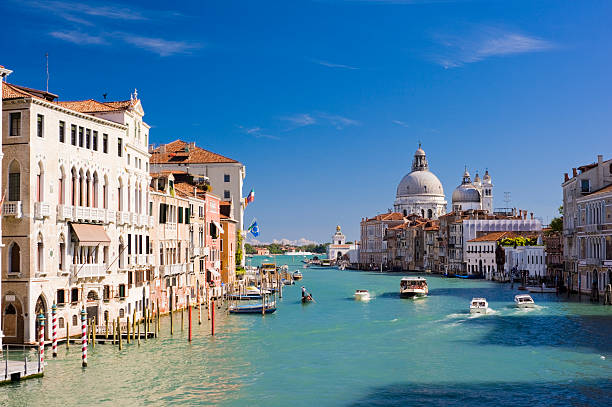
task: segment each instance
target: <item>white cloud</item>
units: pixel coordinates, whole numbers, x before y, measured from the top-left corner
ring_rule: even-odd
[[[349,118],[338,115],[334,115],[325,113],[319,113],[320,117],[327,120],[333,126],[340,130],[346,127],[351,126],[356,126],[360,124],[360,122]]]
[[[313,115],[305,113],[301,113],[303,114],[297,114],[292,116],[282,117],[281,119],[285,121],[287,121],[291,123],[296,127],[301,127],[311,125],[316,123],[316,119],[311,116]]]
[[[392,120],[392,124],[393,123],[400,126],[408,128],[409,127],[411,127],[408,124],[402,121],[398,120]]]
[[[131,21],[148,20],[147,12],[138,8],[112,4],[113,3],[99,4],[84,4],[79,2],[57,1],[26,1],[22,0],[18,2],[32,9],[51,13],[61,18],[74,22],[86,24],[91,24],[84,17],[97,18],[101,18],[124,21]]]
[[[279,137],[264,133],[263,133],[261,128],[259,127],[246,127],[239,125],[238,124],[238,128],[242,130],[245,134],[250,135],[256,138],[264,138],[274,140],[281,140],[281,138]]]
[[[357,70],[360,68],[352,66],[343,64],[334,63],[326,61],[320,60],[313,60],[314,63],[327,67],[332,68],[336,68],[352,70]]]
[[[445,49],[441,52],[435,54],[432,58],[435,62],[447,68],[452,68],[480,61],[490,57],[514,55],[525,53],[546,51],[555,48],[555,43],[536,37],[492,27],[481,27],[468,34],[450,36],[446,35],[439,35],[437,40]]]
[[[55,31],[50,33],[51,36],[58,39],[81,45],[102,45],[107,44],[106,39],[101,36],[91,35],[77,31]]]
[[[127,33],[119,33],[118,35],[127,43],[139,48],[147,50],[157,54],[163,57],[178,54],[184,54],[201,47],[200,44],[183,41],[168,40],[161,38],[139,36]]]

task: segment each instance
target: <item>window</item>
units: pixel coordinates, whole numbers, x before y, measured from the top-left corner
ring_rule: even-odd
[[[41,138],[43,137],[44,123],[44,116],[39,114],[37,116],[37,136]]]
[[[65,123],[64,121],[60,121],[59,124],[59,141],[63,143],[65,142]]]
[[[77,126],[75,125],[71,125],[71,144],[74,146],[78,145],[77,144]]]
[[[185,224],[190,224],[191,210],[191,208],[185,208]]]
[[[86,129],[86,148],[89,149],[91,148],[91,129]]]
[[[73,288],[71,291],[71,302],[74,303],[78,302],[79,298],[79,289],[77,288]]]
[[[19,273],[20,271],[20,248],[18,244],[13,242],[9,248],[9,273]]]
[[[122,138],[118,138],[118,156],[121,157],[122,157],[122,153],[123,147],[122,142]]]
[[[78,319],[77,315],[73,315],[72,320],[72,324],[73,326],[77,326],[78,324]]]
[[[590,183],[588,179],[586,180],[582,180],[581,183],[581,192],[585,193],[586,192],[590,192]]]
[[[103,142],[102,140],[103,153],[108,153],[108,134],[103,134]]]
[[[65,266],[65,243],[63,242],[62,241],[59,245],[59,268],[60,270],[64,270]]]
[[[84,129],[83,127],[79,127],[79,147],[83,147],[84,145]]]
[[[98,151],[98,131],[93,130],[93,149],[94,151]]]
[[[65,293],[64,289],[61,289],[57,290],[57,303],[58,305],[62,305],[65,304]]]
[[[110,291],[111,293],[110,287],[109,285],[105,285],[103,288],[103,300],[106,301],[110,300]]]
[[[224,182],[230,182],[230,174],[224,174]]]
[[[21,114],[20,112],[16,112],[14,113],[10,113],[9,117],[10,119],[10,124],[9,135],[15,137],[21,136],[20,135]]]
[[[120,284],[118,288],[119,288],[119,296],[122,300],[123,299],[126,297],[126,289],[125,284]],[[123,311],[123,309],[119,310],[122,311]]]
[[[9,175],[9,194],[8,201],[20,201],[20,172],[10,172]]]
[[[178,210],[178,223],[183,223],[183,207],[179,207]]]
[[[225,190],[224,193],[224,199],[230,199],[230,192],[229,190]]]

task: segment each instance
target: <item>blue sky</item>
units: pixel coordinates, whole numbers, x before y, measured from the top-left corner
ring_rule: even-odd
[[[45,86],[45,53],[49,52],[50,76],[49,89],[65,100],[94,98],[125,99],[137,87],[155,143],[180,138],[241,161],[246,165],[245,195],[254,186],[257,200],[246,209],[245,220],[258,219],[263,242],[282,238],[327,241],[339,223],[351,241],[358,238],[360,218],[391,209],[399,181],[408,170],[419,139],[428,155],[430,166],[442,182],[448,199],[460,181],[465,164],[472,173],[488,168],[494,180],[494,206],[504,206],[503,191],[511,192],[511,205],[530,210],[547,222],[561,203],[562,174],[576,166],[595,161],[597,154],[612,155],[611,120],[612,2],[557,0],[428,0],[214,1],[132,1],[128,3],[6,0],[0,4],[4,34],[0,38],[1,64],[14,70],[9,81],[38,89]]]

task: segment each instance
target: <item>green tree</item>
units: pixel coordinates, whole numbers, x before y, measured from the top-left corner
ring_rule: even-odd
[[[562,232],[563,228],[563,222],[562,218],[553,218],[550,222],[550,226],[553,231],[558,232]]]
[[[235,262],[237,265],[241,265],[243,257],[243,239],[242,234],[240,230],[238,230],[236,234],[236,245]]]
[[[255,249],[251,244],[245,243],[245,250],[246,254],[256,254],[256,250]]]

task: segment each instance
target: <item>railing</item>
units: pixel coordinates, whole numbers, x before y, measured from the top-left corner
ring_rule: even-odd
[[[210,256],[210,247],[206,246],[205,247],[201,247],[201,256]]]
[[[130,223],[130,214],[129,212],[121,211],[117,211],[116,214],[117,220],[117,224],[120,225]]]
[[[186,264],[171,264],[167,265],[161,265],[160,268],[160,273],[166,276],[171,275],[181,274],[185,272],[186,268]]]
[[[144,214],[140,214],[142,215],[139,215],[139,220],[138,222],[140,226],[148,226],[149,222],[148,216]]]
[[[72,220],[73,212],[73,207],[71,206],[61,204],[57,206],[57,214],[58,220]]]
[[[154,217],[152,216],[148,216],[148,224],[149,228],[155,227],[154,226]]]
[[[218,260],[214,261],[213,266],[215,269],[219,269],[220,267],[220,262],[221,261]]]
[[[192,250],[191,257],[200,256],[201,254],[201,248],[199,247],[193,247]]]
[[[22,214],[22,202],[20,201],[10,201],[3,203],[3,205],[2,212],[4,216],[13,216],[16,218],[21,218]]]
[[[48,218],[50,215],[50,206],[48,203],[42,202],[35,202],[34,205],[34,215],[36,219],[41,219]]]
[[[106,218],[105,210],[103,209],[95,208],[91,207],[75,206],[73,209],[73,220],[80,220],[98,222],[103,222]]]
[[[116,221],[116,212],[113,210],[106,209],[105,212],[104,223],[108,224],[109,223],[115,223]]]
[[[77,279],[86,278],[100,278],[106,276],[107,264],[72,264],[71,267],[71,271],[73,278],[79,278]]]
[[[165,229],[166,233],[171,232],[175,232],[177,227],[176,223],[166,223],[165,225]]]

